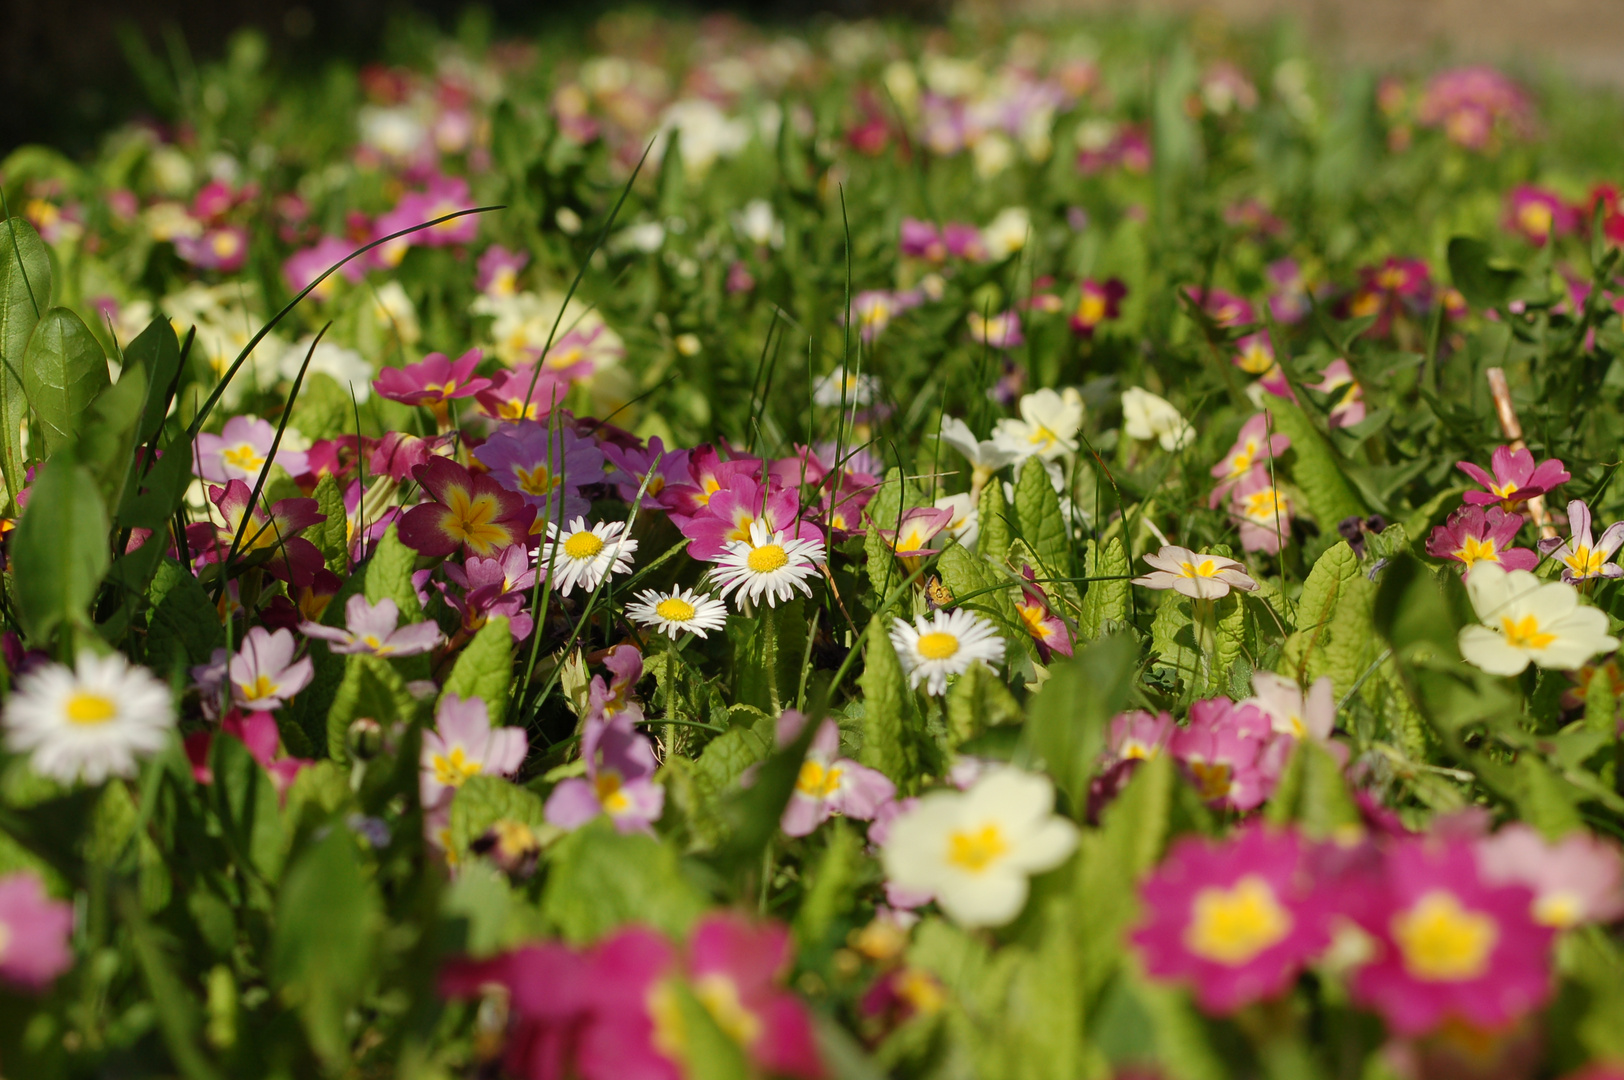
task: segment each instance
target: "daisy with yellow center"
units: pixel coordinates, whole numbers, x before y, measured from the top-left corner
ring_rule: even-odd
[[[633,555],[639,542],[625,537],[625,522],[604,522],[587,527],[584,518],[578,517],[562,530],[549,521],[547,528],[547,538],[536,553],[538,569],[552,568],[554,586],[567,597],[577,585],[590,593],[607,576],[630,573]]]
[[[782,531],[770,531],[765,522],[757,520],[751,523],[749,539],[729,542],[711,574],[720,587],[719,596],[723,598],[734,592],[737,605],[754,604],[765,598],[770,607],[788,601],[797,590],[810,597],[811,589],[807,581],[818,574],[817,568],[826,558],[821,541],[800,539]]]
[[[965,609],[938,612],[928,620],[920,614],[912,625],[901,619],[894,619],[890,632],[891,640],[913,687],[925,684],[926,692],[935,696],[946,693],[948,677],[961,674],[978,660],[995,667],[1003,661],[1005,641],[994,625]]]
[[[72,668],[57,664],[43,665],[20,678],[0,720],[8,751],[31,754],[30,765],[35,773],[65,783],[84,782],[96,785],[111,776],[134,777],[140,759],[154,755],[167,744],[176,719],[168,688],[143,667],[135,666],[116,653],[102,658],[84,651]]]
[[[639,625],[650,627],[674,640],[681,633],[692,633],[704,639],[710,630],[722,629],[726,622],[726,606],[721,600],[699,593],[692,589],[677,588],[671,591],[643,590],[627,607],[627,614]]]

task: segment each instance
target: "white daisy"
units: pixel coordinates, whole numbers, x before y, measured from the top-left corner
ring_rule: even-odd
[[[627,605],[627,613],[640,625],[652,627],[674,639],[682,632],[694,633],[703,638],[707,637],[707,631],[722,628],[726,621],[726,606],[721,600],[701,594],[694,590],[678,588],[669,592],[646,590],[638,594],[635,601]]]
[[[805,581],[817,574],[816,566],[825,560],[822,542],[788,537],[783,531],[771,532],[760,518],[751,523],[749,540],[731,541],[712,572],[713,577],[721,586],[718,596],[725,598],[737,589],[736,603],[742,607],[745,602],[755,603],[766,597],[770,607],[789,600],[797,589],[809,597],[812,591]]]
[[[843,402],[848,407],[860,407],[872,404],[878,388],[877,380],[866,374],[833,372],[820,378],[814,385],[813,394],[814,403],[819,406],[829,408],[841,406]]]
[[[623,537],[625,522],[600,522],[588,528],[583,517],[576,517],[562,530],[549,521],[547,528],[547,539],[535,553],[538,569],[545,571],[551,565],[554,584],[565,597],[578,585],[590,593],[608,575],[629,573],[632,568],[631,556],[638,547],[638,541]]]
[[[980,660],[994,666],[1003,661],[1005,642],[993,624],[963,609],[948,612],[937,612],[929,621],[922,615],[916,616],[913,626],[899,618],[893,620],[890,638],[914,688],[925,682],[927,693],[934,695],[945,694],[947,676],[962,674],[973,662]]]
[[[169,689],[143,667],[131,665],[121,654],[101,657],[83,651],[72,669],[55,663],[22,676],[5,710],[3,722],[7,747],[14,752],[32,752],[31,766],[36,773],[68,784],[79,778],[94,785],[111,776],[134,777],[138,759],[158,753],[164,746],[176,721]]]

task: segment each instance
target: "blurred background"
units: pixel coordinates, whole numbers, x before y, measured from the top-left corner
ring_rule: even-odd
[[[361,62],[379,56],[391,34],[415,19],[448,30],[471,25],[465,0],[0,0],[0,88],[6,107],[0,111],[0,153],[24,142],[45,141],[71,152],[86,148],[107,126],[140,111],[146,99],[140,70],[155,64],[181,71],[191,58],[218,57],[236,29],[259,28],[280,63],[318,68],[334,55]],[[1434,59],[1504,61],[1555,66],[1579,80],[1624,86],[1624,0],[972,0],[971,5],[1020,12],[1155,10],[1232,23],[1291,18],[1328,53],[1360,63]],[[737,0],[731,3],[641,5],[692,12],[721,9],[773,24],[826,14],[846,18],[876,16],[945,17],[947,0]],[[501,35],[567,22],[585,27],[608,10],[629,6],[611,0],[487,0],[474,10],[473,25]]]

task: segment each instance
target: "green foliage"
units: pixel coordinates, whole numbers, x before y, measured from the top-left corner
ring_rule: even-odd
[[[110,523],[91,474],[66,454],[50,460],[33,484],[29,503],[10,542],[13,596],[19,620],[30,641],[37,646],[45,646],[54,630],[64,623],[77,629],[89,626],[89,607],[110,564],[107,540]]]
[[[415,567],[416,553],[400,542],[396,526],[390,525],[385,531],[365,569],[365,595],[368,603],[375,604],[386,598],[394,601],[400,613],[401,625],[422,621],[422,608],[411,579]]]
[[[1015,489],[1015,508],[1022,536],[1028,541],[1045,567],[1057,576],[1071,577],[1071,548],[1058,496],[1040,459],[1032,456],[1022,466]]]
[[[1126,704],[1136,675],[1137,645],[1130,635],[1116,634],[1105,637],[1051,668],[1050,676],[1032,700],[1025,736],[1029,748],[1052,776],[1073,807],[1086,806],[1088,783],[1104,745],[1105,729],[1110,717]]]
[[[887,619],[883,616],[872,619],[866,635],[865,662],[860,684],[864,701],[862,763],[883,772],[895,782],[901,782],[909,776],[912,758],[909,726],[915,710],[905,674],[888,634]]]
[[[28,343],[41,316],[50,309],[52,293],[52,271],[46,247],[31,224],[14,216],[7,218],[0,232],[0,470],[4,476],[9,502],[23,487],[24,463],[21,435],[29,409],[23,374]]]
[[[1088,541],[1084,575],[1091,579],[1084,594],[1077,629],[1080,640],[1091,640],[1100,636],[1113,625],[1125,623],[1129,617],[1130,586],[1126,578],[1131,572],[1127,554],[1120,539],[1112,537],[1101,546],[1092,540]],[[1097,580],[1105,578],[1122,580]]]
[[[453,693],[465,700],[477,697],[484,701],[493,725],[505,723],[513,664],[513,651],[509,620],[503,616],[496,616],[487,621],[459,655],[441,689],[440,700]]]
[[[551,858],[551,871],[541,903],[543,913],[567,941],[578,944],[594,942],[618,927],[633,921],[651,926],[679,938],[706,907],[704,898],[685,880],[676,852],[649,836],[618,833],[606,819],[601,818],[560,840]]]
[[[86,427],[85,418],[91,404],[109,385],[108,367],[102,347],[77,314],[59,306],[43,313],[33,331],[22,357],[22,380],[30,409],[47,452],[52,453],[70,444]]]

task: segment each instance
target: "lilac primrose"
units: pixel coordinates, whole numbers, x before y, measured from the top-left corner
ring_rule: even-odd
[[[364,595],[357,594],[350,597],[345,606],[346,624],[344,628],[330,627],[307,621],[300,624],[300,630],[308,636],[328,641],[332,652],[342,654],[367,654],[385,657],[401,657],[426,653],[440,643],[442,636],[437,625],[432,620],[399,627],[399,608],[392,599],[383,598],[376,605],[368,603]]]
[[[634,730],[631,717],[623,713],[610,719],[599,713],[588,718],[581,742],[587,775],[561,781],[544,804],[547,822],[565,830],[575,830],[603,813],[609,816],[619,832],[649,832],[664,810],[664,789],[652,779],[658,767],[649,739]]]
[[[1596,578],[1612,578],[1624,576],[1624,567],[1611,561],[1624,542],[1624,522],[1616,522],[1608,527],[1597,540],[1592,538],[1592,513],[1584,501],[1576,499],[1568,503],[1569,539],[1552,538],[1541,540],[1539,546],[1543,553],[1563,564],[1562,579],[1571,584]]]

